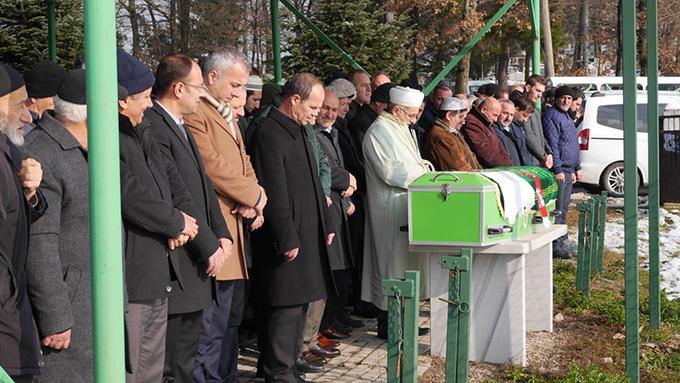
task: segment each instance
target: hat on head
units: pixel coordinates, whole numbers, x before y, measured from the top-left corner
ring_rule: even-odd
[[[6,64],[0,64],[0,69],[3,73],[0,76],[0,97],[5,96],[17,90],[26,84],[22,76],[17,70],[10,66]]]
[[[572,87],[565,85],[561,85],[563,86],[558,87],[555,92],[555,98],[558,98],[564,96],[571,96],[573,99],[574,93]]]
[[[441,105],[440,110],[445,111],[458,111],[467,110],[467,103],[463,100],[456,97],[451,97],[444,100]]]
[[[389,90],[389,96],[390,103],[406,107],[420,107],[424,98],[424,94],[417,90],[406,87],[396,86]]]
[[[390,103],[390,90],[396,86],[396,85],[390,82],[391,83],[385,83],[381,85],[374,90],[371,95],[371,102]]]
[[[146,65],[136,58],[130,55],[120,48],[117,48],[117,63],[118,83],[127,89],[129,95],[134,95],[142,92],[152,87],[155,80],[152,73]]]
[[[270,105],[274,103],[275,97],[281,93],[281,87],[276,84],[272,83],[267,83],[263,85],[263,92],[261,102],[262,106],[266,105]]]
[[[246,89],[248,91],[261,91],[263,87],[263,82],[261,77],[257,75],[250,75],[247,82]]]
[[[43,98],[55,96],[67,73],[61,66],[49,60],[44,60],[34,65],[25,73],[24,77],[28,94],[31,98]]]
[[[352,83],[346,79],[342,78],[337,78],[330,83],[329,86],[335,94],[339,99],[346,98],[354,98],[356,94],[356,89]]]
[[[73,104],[82,105],[86,104],[86,79],[85,70],[80,69],[76,69],[67,72],[61,85],[58,89],[57,95],[60,99]]]

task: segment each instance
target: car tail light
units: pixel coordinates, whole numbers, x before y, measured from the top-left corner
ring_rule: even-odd
[[[590,134],[590,129],[582,129],[579,133],[578,135],[579,139],[579,144],[580,150],[588,150],[589,148]]]

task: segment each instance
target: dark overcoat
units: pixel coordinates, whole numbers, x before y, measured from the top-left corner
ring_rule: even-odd
[[[47,202],[39,190],[37,203],[34,208],[27,203],[17,175],[21,165],[21,154],[15,146],[9,142],[4,134],[0,133],[0,366],[11,375],[37,375],[44,364],[41,355],[38,335],[27,292],[27,280],[25,271],[30,231],[30,223],[38,219],[47,210]]]
[[[320,127],[316,126],[315,128],[320,146],[327,156],[331,169],[331,196],[332,204],[329,208],[329,218],[333,221],[333,225],[336,229],[336,234],[332,245],[328,247],[330,265],[332,270],[341,270],[353,268],[353,259],[350,238],[350,232],[347,218],[345,210],[349,203],[342,198],[341,193],[347,189],[349,185],[349,172],[344,167],[342,154],[338,147],[337,130],[333,128],[331,132],[323,131]]]
[[[71,343],[68,349],[58,351],[44,346],[45,367],[40,377],[41,381],[60,383],[93,382],[91,286],[91,271],[88,183],[88,168],[86,152],[72,134],[47,111],[37,123],[35,128],[27,135],[24,150],[26,156],[33,157],[42,164],[43,174],[41,188],[50,206],[45,215],[32,226],[27,265],[28,289],[39,333],[41,338],[71,329]]]
[[[191,199],[174,165],[165,159],[151,131],[145,122],[134,128],[127,117],[120,115],[119,126],[121,169],[121,204],[124,227],[125,249],[125,279],[129,302],[133,303],[167,297],[174,293],[182,285],[182,277],[177,252],[168,250],[167,244],[168,238],[177,238],[184,227],[182,211],[191,215],[192,207]]]
[[[182,131],[173,118],[155,101],[154,106],[145,113],[145,118],[154,134],[160,149],[168,161],[173,163],[191,195],[196,215],[195,217],[199,222],[199,232],[196,238],[177,250],[183,282],[181,290],[169,298],[169,314],[193,312],[209,307],[211,303],[211,281],[206,272],[207,260],[219,247],[218,238],[231,238],[218,204],[212,185],[205,173],[204,165],[190,129]]]
[[[254,262],[259,278],[256,284],[259,289],[263,303],[272,306],[286,306],[303,304],[327,298],[327,287],[331,282],[325,242],[326,232],[324,222],[326,211],[325,199],[319,179],[316,161],[303,127],[282,113],[276,108],[272,108],[270,114],[254,132],[250,150],[252,162],[257,175],[268,196],[268,203],[264,210],[265,224],[261,229],[252,233]],[[299,253],[293,261],[286,262],[283,252],[299,247]]]

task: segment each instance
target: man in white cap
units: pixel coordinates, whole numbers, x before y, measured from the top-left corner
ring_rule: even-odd
[[[456,97],[451,97],[444,100],[441,105],[436,119],[432,128],[427,135],[425,146],[427,155],[434,165],[436,170],[444,171],[449,170],[466,171],[478,169],[482,169],[474,153],[470,149],[460,131],[460,129],[464,123],[467,112],[467,102]]]
[[[407,234],[399,229],[408,224],[407,203],[407,189],[410,183],[432,168],[431,164],[420,156],[417,144],[409,130],[409,125],[416,122],[419,109],[424,97],[423,93],[414,89],[398,86],[390,89],[390,102],[386,111],[382,112],[369,128],[363,140],[363,149],[366,171],[367,208],[362,285],[362,300],[372,303],[379,309],[378,322],[378,338],[387,338],[387,300],[382,291],[382,280],[386,278],[403,278],[403,273],[408,269],[419,269],[419,260],[417,254],[409,254]]]
[[[238,123],[237,124],[241,132],[242,137],[246,137],[246,131],[250,122],[257,111],[260,109],[262,96],[263,81],[261,77],[257,75],[250,75],[246,84],[246,98],[244,108],[244,116],[238,119]]]

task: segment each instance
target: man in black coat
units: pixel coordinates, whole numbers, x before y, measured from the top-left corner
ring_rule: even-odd
[[[268,117],[262,121],[261,129],[255,130],[251,147],[252,162],[258,178],[270,197],[264,212],[266,219],[263,228],[253,233],[253,250],[255,266],[260,276],[257,287],[266,306],[263,368],[267,382],[297,383],[298,379],[294,372],[295,359],[298,349],[298,341],[301,337],[308,303],[326,298],[330,274],[325,243],[333,238],[325,229],[324,216],[327,210],[325,197],[320,183],[316,162],[303,125],[313,123],[321,107],[324,97],[324,90],[320,81],[312,74],[304,73],[295,76],[284,86],[281,106],[272,109]]]
[[[174,165],[164,157],[152,131],[143,120],[144,112],[153,105],[150,98],[153,75],[140,61],[119,50],[118,55],[118,81],[128,92],[128,96],[119,101],[119,127],[121,167],[121,200],[125,240],[125,275],[128,298],[126,319],[128,370],[125,382],[161,382],[164,367],[168,301],[168,297],[184,286],[178,253],[174,249],[195,238],[199,230],[195,215],[192,199]]]
[[[183,287],[168,299],[168,324],[166,336],[166,348],[164,380],[177,382],[194,382],[191,374],[201,332],[201,321],[203,310],[211,305],[212,299],[210,275],[214,274],[222,265],[226,256],[231,253],[232,245],[231,237],[221,212],[211,183],[205,173],[204,165],[191,132],[184,124],[183,117],[195,112],[204,88],[200,67],[188,56],[177,54],[163,58],[157,69],[154,90],[156,97],[153,107],[146,112],[145,116],[165,157],[175,165],[191,195],[199,224],[203,228],[194,240],[176,250],[179,255],[179,266],[183,279]]]
[[[41,356],[39,339],[27,292],[26,262],[28,249],[30,223],[42,216],[47,208],[47,202],[38,188],[42,178],[42,171],[39,163],[33,159],[21,160],[21,155],[16,145],[23,145],[23,135],[21,128],[33,120],[26,106],[28,97],[22,76],[14,68],[0,63],[0,317],[0,366],[17,382],[32,382],[34,375],[38,375],[43,364]]]
[[[378,87],[371,95],[370,102],[362,105],[354,116],[352,116],[348,123],[350,133],[352,136],[354,146],[358,149],[359,158],[363,161],[363,152],[362,147],[363,139],[368,129],[377,118],[381,112],[387,109],[389,101],[389,90],[395,86],[393,83],[385,83]]]

